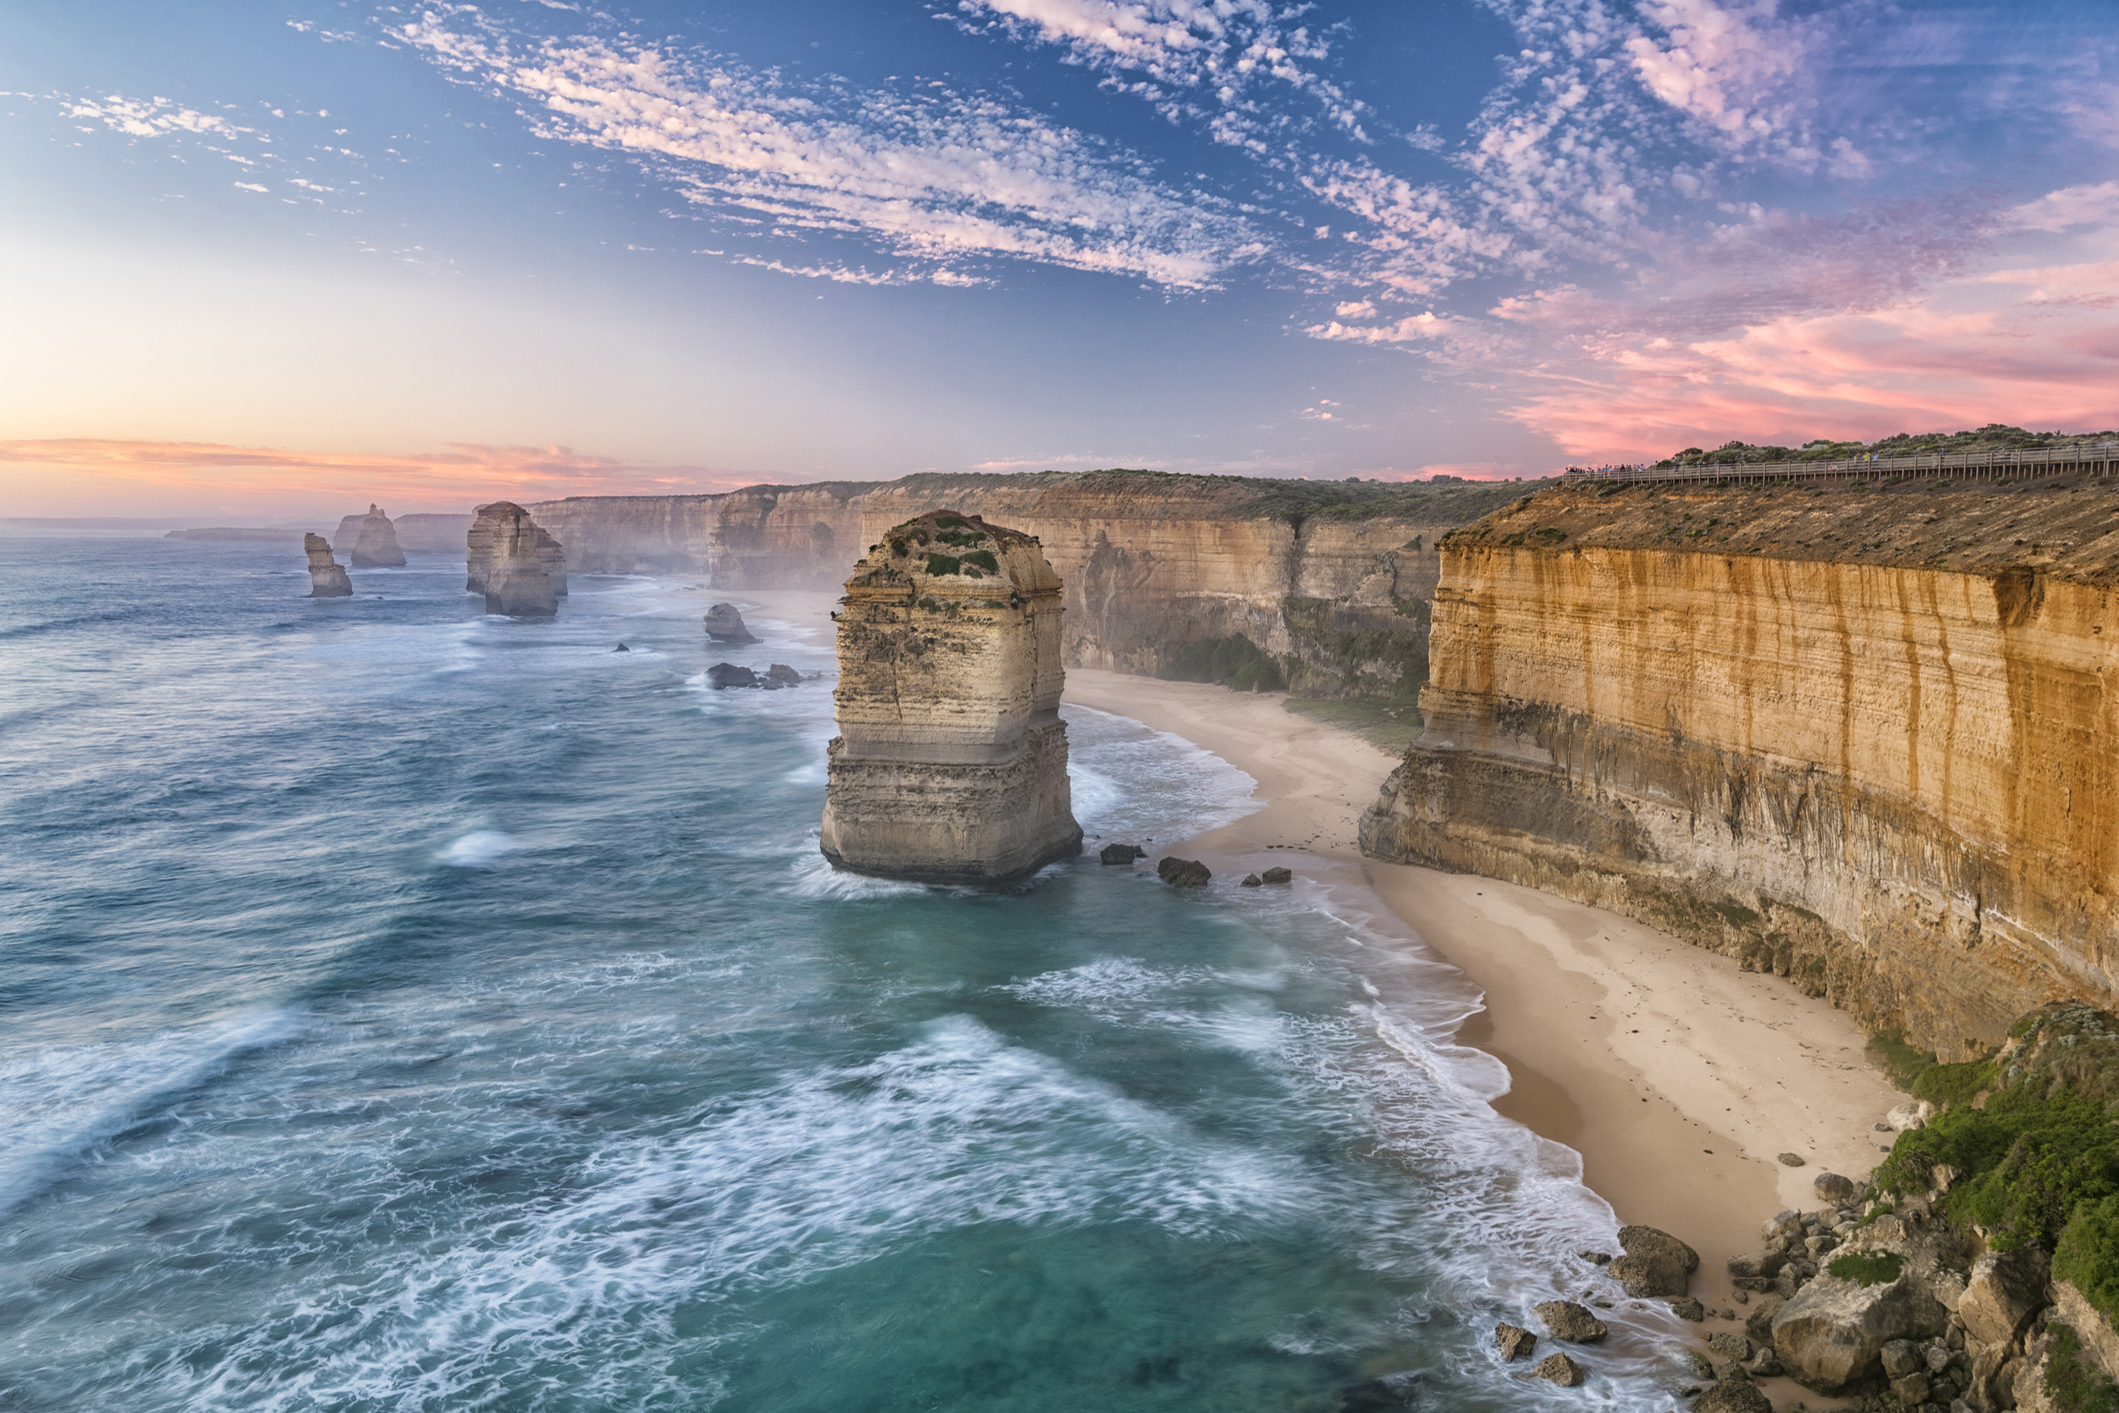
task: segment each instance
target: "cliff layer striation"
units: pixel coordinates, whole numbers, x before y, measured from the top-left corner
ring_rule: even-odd
[[[1977,488],[1929,482],[1905,487],[1557,490],[1529,497],[1443,540],[1423,734],[1362,821],[1362,846],[1375,856],[1511,879],[1626,913],[1783,976],[1946,1058],[1977,1055],[2000,1043],[2012,1018],[2052,999],[2110,1000],[2119,981],[2119,778],[2119,602],[2119,487],[2065,482]]]
[[[840,734],[830,745],[827,798],[819,843],[834,865],[860,872],[927,882],[985,884],[1009,882],[1080,850],[1082,831],[1072,816],[1065,726],[1057,714],[1065,680],[1060,660],[1061,584],[1034,538],[965,513],[931,511],[892,527],[854,568],[838,615],[840,680],[835,696]]]

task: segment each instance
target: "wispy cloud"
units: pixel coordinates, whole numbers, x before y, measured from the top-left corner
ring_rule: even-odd
[[[468,82],[500,86],[533,104],[538,136],[625,154],[651,164],[703,211],[732,213],[781,235],[841,233],[863,236],[896,254],[954,271],[966,260],[1016,259],[1123,275],[1178,289],[1213,288],[1233,265],[1257,258],[1266,248],[1240,215],[1156,181],[1134,154],[994,99],[943,93],[915,96],[794,84],[721,60],[594,36],[542,37],[519,34],[473,6],[432,9],[395,33]]]

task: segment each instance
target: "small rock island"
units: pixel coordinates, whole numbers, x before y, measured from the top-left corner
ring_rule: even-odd
[[[303,536],[312,589],[307,597],[334,597],[351,596],[353,589],[346,568],[335,561],[331,545],[324,537],[313,533]]]
[[[1065,679],[1060,660],[1061,585],[1036,538],[951,511],[937,509],[896,526],[854,567],[838,617],[840,682],[835,694],[840,737],[832,742],[820,848],[835,866],[867,874],[931,883],[1000,884],[1022,879],[1052,861],[1080,853],[1083,832],[1072,816],[1065,726],[1057,714]]]
[[[558,599],[567,595],[564,551],[559,541],[534,522],[528,512],[516,503],[501,501],[480,507],[467,536],[467,592],[484,594],[487,614],[527,617],[549,617],[557,614]]]
[[[360,568],[405,567],[407,559],[397,540],[393,523],[375,503],[370,504],[366,517],[361,521],[357,538],[349,556],[351,566]]]

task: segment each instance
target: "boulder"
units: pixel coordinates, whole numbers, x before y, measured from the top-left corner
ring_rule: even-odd
[[[1569,1301],[1551,1301],[1536,1305],[1535,1312],[1552,1338],[1571,1343],[1590,1343],[1604,1340],[1609,1332],[1608,1327],[1583,1305]]]
[[[304,536],[304,543],[311,583],[310,597],[333,597],[350,596],[353,591],[346,569],[335,561],[329,542],[321,536],[311,533]]]
[[[1917,1409],[1928,1401],[1930,1390],[1929,1380],[1925,1372],[1913,1372],[1890,1381],[1891,1390],[1904,1407]]]
[[[1886,1342],[1880,1353],[1880,1359],[1885,1376],[1891,1379],[1896,1379],[1912,1373],[1925,1370],[1926,1362],[1921,1347],[1910,1340],[1899,1339]]]
[[[1852,1204],[1860,1195],[1860,1186],[1847,1177],[1828,1172],[1822,1172],[1813,1180],[1813,1188],[1819,1198],[1836,1208]]]
[[[1773,1413],[1771,1402],[1758,1387],[1745,1378],[1721,1381],[1692,1404],[1692,1413]]]
[[[1888,1111],[1883,1127],[1891,1130],[1904,1131],[1924,1128],[1934,1112],[1934,1105],[1927,1101],[1910,1101]]]
[[[1772,1342],[1790,1377],[1810,1388],[1830,1393],[1879,1371],[1885,1346],[1895,1340],[1926,1339],[1943,1333],[1949,1313],[1903,1261],[1896,1278],[1867,1286],[1823,1272],[1806,1283],[1771,1319]]]
[[[629,653],[630,649],[625,643],[621,642],[612,650],[617,653]]]
[[[708,670],[709,686],[717,690],[732,688],[757,688],[763,686],[760,678],[748,667],[723,662],[712,665]]]
[[[1580,1258],[1595,1265],[1602,1266],[1607,1266],[1612,1262],[1613,1258],[1610,1254],[1599,1251],[1584,1251],[1578,1253]]]
[[[1769,1279],[1777,1274],[1786,1263],[1787,1258],[1784,1253],[1777,1251],[1768,1251],[1730,1257],[1726,1264],[1728,1273],[1733,1277],[1748,1278],[1764,1277]]]
[[[1137,860],[1146,857],[1146,851],[1135,845],[1129,844],[1111,844],[1104,847],[1099,856],[1102,863],[1108,865],[1128,865]]]
[[[1211,872],[1199,861],[1165,857],[1157,865],[1158,876],[1166,883],[1178,887],[1201,887],[1208,884],[1211,878]]]
[[[1690,1376],[1703,1383],[1713,1382],[1716,1376],[1713,1364],[1704,1355],[1693,1349],[1680,1349],[1677,1354],[1678,1359]]]
[[[762,681],[762,687],[767,690],[775,690],[799,684],[803,679],[800,673],[787,664],[771,664]]]
[[[1287,884],[1291,882],[1293,875],[1289,868],[1277,866],[1264,870],[1261,876],[1261,881],[1267,885]]]
[[[1510,1362],[1529,1357],[1536,1343],[1536,1336],[1525,1329],[1505,1323],[1496,1325],[1495,1336],[1497,1345],[1504,1361]]]
[[[1240,886],[1245,887],[1256,887],[1261,886],[1262,881],[1256,873],[1248,874],[1241,880]]]
[[[1783,1165],[1791,1167],[1801,1167],[1806,1166],[1806,1161],[1801,1155],[1791,1152],[1784,1152],[1779,1154],[1777,1160]]]
[[[1989,1252],[1977,1260],[1956,1310],[1969,1339],[1983,1345],[2009,1345],[2022,1334],[2047,1298],[2050,1260],[2043,1251],[2035,1248],[2024,1248],[2004,1253]]]
[[[704,629],[708,636],[717,642],[741,644],[755,643],[761,641],[750,633],[735,605],[723,602],[711,605],[704,617]]]
[[[1565,1354],[1556,1352],[1541,1360],[1531,1371],[1532,1375],[1565,1387],[1575,1387],[1583,1383],[1586,1377],[1585,1371]]]
[[[1755,1343],[1770,1348],[1773,1343],[1771,1324],[1773,1318],[1785,1303],[1784,1298],[1775,1293],[1760,1297],[1755,1309],[1751,1312],[1745,1324],[1746,1333]]]
[[[1699,1266],[1699,1257],[1692,1248],[1669,1234],[1647,1226],[1631,1225],[1620,1229],[1619,1240],[1626,1253],[1611,1263],[1610,1272],[1630,1296],[1638,1298],[1680,1296],[1688,1293],[1690,1275]]]
[[[1708,1349],[1719,1357],[1740,1362],[1751,1358],[1753,1351],[1752,1343],[1744,1334],[1734,1331],[1716,1330],[1707,1335]]]
[[[1695,1298],[1687,1296],[1671,1299],[1668,1303],[1671,1310],[1678,1318],[1695,1323],[1701,1322],[1705,1319],[1706,1311],[1701,1302]]]

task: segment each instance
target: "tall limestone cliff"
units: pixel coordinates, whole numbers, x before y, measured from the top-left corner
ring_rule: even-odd
[[[1034,538],[966,514],[932,510],[889,529],[854,568],[839,617],[840,683],[835,694],[841,736],[832,742],[820,847],[834,865],[863,873],[935,883],[991,884],[1012,881],[1080,851],[1082,831],[1072,816],[1065,727],[1057,712],[1065,680],[1060,661],[1061,584]]]
[[[1067,664],[1152,674],[1164,671],[1187,645],[1240,635],[1273,657],[1289,686],[1302,695],[1412,696],[1426,676],[1427,599],[1439,571],[1438,537],[1521,494],[1524,488],[1444,481],[1410,484],[1288,481],[1110,471],[1016,475],[918,475],[887,483],[834,482],[792,487],[757,487],[714,496],[568,498],[531,507],[567,543],[570,568],[595,572],[701,572],[714,590],[833,586],[857,548],[939,501],[1035,536],[1066,587],[1062,653]]]
[[[483,593],[487,613],[532,617],[556,615],[558,598],[567,594],[563,550],[559,542],[534,522],[528,511],[511,502],[503,501],[480,507],[467,536],[467,592]]]
[[[358,533],[349,557],[351,566],[363,568],[386,567],[403,567],[408,562],[398,542],[392,522],[375,503],[371,503],[367,515],[360,521]]]
[[[1925,481],[1888,487],[1574,490],[1542,492],[1444,539],[1421,737],[1362,822],[1363,847],[1375,856],[1510,879],[1633,915],[1792,981],[1949,1060],[1989,1052],[2014,1018],[2052,999],[2111,1004],[2119,987],[2119,484],[2063,480],[1980,486]]]
[[[331,597],[350,596],[353,591],[347,570],[335,561],[330,543],[324,537],[311,533],[303,536],[312,589],[307,597]]]

